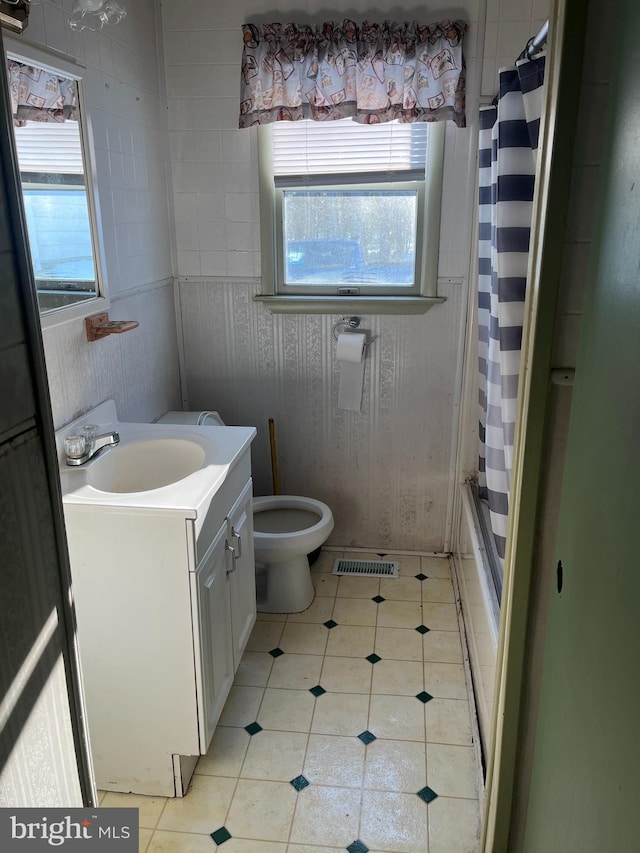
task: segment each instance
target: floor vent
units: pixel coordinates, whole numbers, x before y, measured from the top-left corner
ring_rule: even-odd
[[[399,563],[392,561],[383,561],[348,559],[337,559],[334,561],[333,574],[337,575],[359,576],[378,577],[398,577],[399,573]]]

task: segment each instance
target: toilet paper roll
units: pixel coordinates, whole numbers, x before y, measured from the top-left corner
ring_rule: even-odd
[[[338,361],[354,363],[358,363],[363,361],[366,336],[361,333],[343,333],[338,335],[336,350],[336,357]]]
[[[361,407],[363,385],[365,364],[364,355],[366,335],[359,333],[345,333],[338,336],[336,352],[337,359],[340,363],[340,377],[338,401],[338,408],[354,411],[360,411]]]

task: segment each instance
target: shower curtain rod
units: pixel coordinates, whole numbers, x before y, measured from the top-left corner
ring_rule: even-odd
[[[549,26],[549,22],[548,18],[537,34],[537,35],[531,38],[518,58],[518,60],[527,58],[531,58],[541,50],[546,45]]]

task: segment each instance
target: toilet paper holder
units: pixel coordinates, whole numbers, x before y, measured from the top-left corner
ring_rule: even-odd
[[[347,326],[352,330],[359,328],[361,322],[361,318],[357,316],[353,316],[349,317],[344,317],[333,325],[332,330],[332,334],[335,341],[338,341],[338,334],[337,329],[343,326]],[[365,340],[364,344],[365,348],[369,346],[373,343],[374,339],[369,340]]]

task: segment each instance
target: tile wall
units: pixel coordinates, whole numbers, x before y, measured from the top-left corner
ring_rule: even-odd
[[[157,9],[154,0],[139,0],[127,4],[128,16],[121,24],[98,31],[73,32],[67,27],[74,0],[50,0],[32,7],[28,29],[23,37],[28,42],[58,51],[86,66],[84,86],[94,145],[100,216],[113,319],[134,319],[140,321],[140,329],[93,343],[86,343],[82,319],[44,330],[44,342],[50,381],[54,421],[56,428],[108,397],[115,397],[121,418],[151,420],[179,403],[178,356],[173,292],[172,227],[168,189],[168,152],[166,142],[166,104],[160,70],[162,63],[158,47]]]

